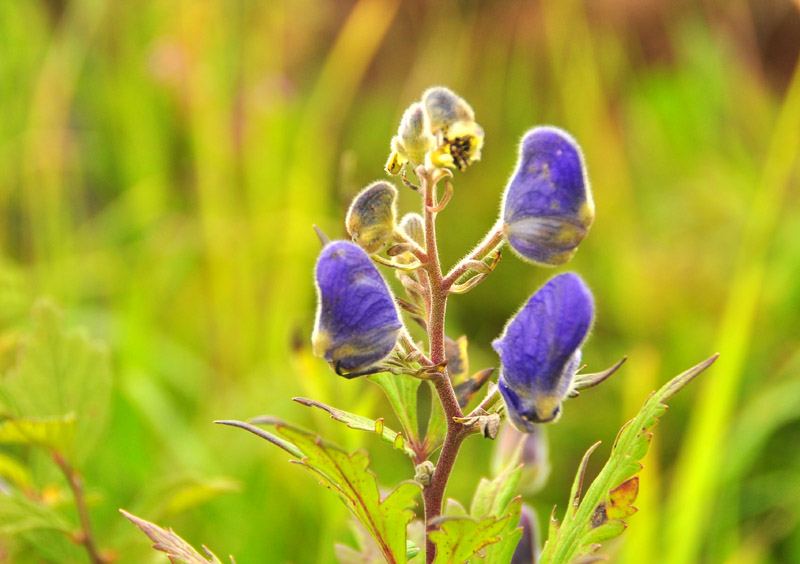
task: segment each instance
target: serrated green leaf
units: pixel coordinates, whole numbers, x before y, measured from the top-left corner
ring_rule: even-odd
[[[10,419],[0,422],[0,444],[17,444],[38,446],[65,452],[71,449],[74,438],[76,417],[71,413],[59,418],[37,419]]]
[[[519,525],[520,516],[522,507],[522,499],[518,496],[510,501],[502,514],[508,515],[508,519],[504,527],[499,534],[500,540],[486,547],[484,556],[476,555],[470,562],[473,564],[506,564],[510,563],[523,532]]]
[[[381,373],[368,376],[369,380],[381,387],[400,422],[405,436],[414,442],[419,442],[419,427],[417,411],[417,395],[421,380],[405,376],[399,376],[388,373]]]
[[[506,525],[500,533],[500,540],[486,548],[484,556],[478,555],[473,559],[474,564],[509,564],[523,531],[518,526],[522,504],[520,496],[514,497],[522,475],[523,467],[518,461],[518,457],[513,457],[510,461],[494,479],[490,480],[485,478],[481,479],[474,494],[470,509],[470,513],[473,518],[480,518],[488,516],[509,516]]]
[[[413,509],[416,505],[416,499],[421,491],[419,484],[409,481],[402,483],[381,501],[376,477],[368,470],[369,456],[362,450],[350,455],[337,447],[322,443],[315,435],[289,426],[279,424],[275,427],[281,435],[303,453],[303,458],[297,462],[319,477],[321,485],[336,493],[373,538],[387,562],[391,564],[403,564],[407,561],[406,552],[406,526],[414,517]]]
[[[317,401],[305,398],[296,397],[292,400],[309,407],[317,407],[329,413],[332,419],[345,424],[350,428],[378,434],[383,441],[388,443],[401,450],[406,454],[413,459],[415,457],[415,453],[410,447],[407,441],[403,440],[402,435],[390,429],[384,425],[382,419],[375,420],[332,407]]]
[[[119,511],[154,542],[153,548],[166,554],[172,564],[221,564],[220,560],[206,548],[202,547],[207,556],[203,556],[171,529],[164,529],[150,522],[135,516],[123,510]]]
[[[106,348],[80,331],[68,331],[63,328],[60,314],[52,304],[41,302],[34,308],[34,333],[19,342],[21,351],[18,361],[1,385],[4,389],[3,396],[8,416],[14,420],[60,419],[72,414],[76,417],[73,446],[63,454],[75,467],[83,462],[101,436],[107,423],[111,389],[110,362]]]
[[[71,525],[53,509],[30,499],[19,493],[13,492],[9,493],[0,493],[0,537],[9,537],[20,534],[35,531],[56,531],[60,533],[69,534],[72,530]]]
[[[517,465],[512,468],[509,464],[498,476],[491,480],[482,477],[477,487],[470,508],[470,515],[475,518],[480,518],[492,515],[504,515],[515,494],[522,472],[523,465]]]
[[[622,427],[608,460],[589,488],[577,507],[567,510],[562,524],[557,529],[551,525],[550,535],[541,554],[539,564],[568,564],[577,558],[595,551],[600,540],[606,540],[621,533],[625,527],[625,523],[617,518],[609,518],[607,511],[609,504],[618,503],[617,514],[631,512],[631,504],[638,489],[638,481],[628,480],[641,469],[640,459],[646,454],[651,438],[650,428],[658,422],[660,417],[666,410],[666,402],[717,359],[717,354],[674,378],[649,397],[637,416]],[[580,492],[581,471],[572,492]],[[587,453],[581,468],[585,466]],[[615,501],[609,501],[613,493]],[[576,498],[580,494],[572,493]]]
[[[478,520],[470,518],[456,517],[443,517],[434,521],[438,529],[429,533],[429,538],[436,546],[436,554],[433,564],[465,564],[480,550],[500,540],[499,534],[503,531],[510,518],[510,514],[498,519],[492,516]]]

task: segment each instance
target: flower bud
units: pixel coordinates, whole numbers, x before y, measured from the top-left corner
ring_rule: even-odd
[[[399,229],[410,239],[422,248],[425,249],[425,234],[424,221],[421,215],[417,213],[412,212],[403,216],[399,224]]]
[[[429,118],[432,131],[436,132],[441,130],[446,132],[451,125],[457,122],[475,122],[474,112],[467,102],[446,87],[434,87],[428,89],[423,93],[422,102]]]
[[[353,243],[337,240],[324,248],[316,264],[315,273],[318,303],[314,330],[312,336],[312,349],[315,356],[322,357],[332,365],[338,374],[354,376],[373,367],[389,355],[395,347],[402,324],[393,298],[386,283],[365,252]]]
[[[483,130],[475,121],[474,112],[467,102],[445,87],[434,87],[425,91],[422,100],[429,118],[431,130],[438,140],[438,147],[431,153],[430,158],[432,164],[439,167],[457,168],[463,171],[469,164],[480,159],[484,136]]]
[[[521,494],[528,495],[538,492],[545,484],[550,473],[549,448],[545,427],[541,425],[534,425],[531,433],[522,433],[511,425],[503,425],[498,438],[496,439],[491,461],[491,467],[492,475],[499,475],[505,467],[523,465],[522,472],[518,489]]]
[[[493,348],[500,354],[501,369],[498,385],[512,423],[522,432],[534,432],[534,423],[545,423],[557,420],[561,412],[561,404],[570,391],[574,376],[580,366],[582,346],[589,332],[593,319],[594,306],[592,294],[580,277],[572,272],[555,276],[533,295],[524,306],[507,324],[502,335],[493,342]]]
[[[573,138],[562,130],[552,127],[537,127],[528,132],[522,140],[516,169],[504,193],[502,208],[505,235],[513,250],[524,259],[543,265],[560,265],[570,260],[594,221],[594,206],[588,177],[581,149]]]
[[[391,145],[392,152],[386,167],[387,171],[393,174],[397,174],[407,162],[416,165],[424,163],[426,154],[435,148],[436,144],[435,138],[431,132],[430,122],[423,106],[417,102],[407,108],[401,120],[397,135],[392,138]]]
[[[390,183],[383,181],[379,181],[371,184],[361,191],[353,200],[346,216],[346,228],[353,241],[368,253],[373,254],[378,252],[393,241],[396,217],[396,200],[398,193],[396,188]]]
[[[518,544],[513,554],[510,564],[536,564],[540,555],[539,541],[540,536],[537,517],[536,513],[533,508],[523,503],[518,526],[522,528],[523,532]]]

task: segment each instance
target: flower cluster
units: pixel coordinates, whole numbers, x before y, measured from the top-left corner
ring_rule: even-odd
[[[445,87],[433,87],[424,92],[421,101],[413,103],[404,113],[397,133],[391,141],[391,153],[385,169],[390,173],[396,174],[402,171],[407,163],[414,167],[425,164],[441,168],[457,168],[462,171],[473,162],[480,160],[484,136],[483,130],[475,121],[474,112],[467,102]]]
[[[402,301],[424,326],[431,322],[430,303],[439,288],[430,288],[431,258],[425,255],[426,224],[422,214],[411,213],[397,221],[398,188],[383,180],[370,184],[354,197],[344,223],[353,243],[341,241],[327,244],[318,260],[316,274],[319,304],[313,337],[314,353],[328,361],[338,374],[350,377],[403,366],[397,348],[398,338],[404,331],[396,301],[372,261],[396,268],[410,299]],[[562,265],[571,259],[594,221],[594,206],[584,159],[578,144],[569,134],[555,127],[537,127],[523,135],[516,168],[503,194],[500,220],[486,239],[495,244],[464,261],[453,270],[479,283],[495,265],[498,247],[505,241],[522,259],[544,266]],[[560,417],[562,401],[575,391],[574,380],[581,363],[581,348],[593,323],[593,300],[590,290],[577,274],[567,273],[553,277],[509,320],[501,336],[493,342],[501,363],[498,385],[510,421],[522,432],[534,432],[534,425],[555,421]],[[438,87],[429,89],[406,110],[392,142],[387,171],[396,175],[409,164],[420,178],[436,179],[425,191],[424,215],[439,212],[446,202],[435,205],[435,182],[452,174],[445,169],[463,169],[480,158],[484,135],[469,104],[448,88]],[[473,285],[449,282],[444,295]],[[395,363],[386,361],[396,352]],[[493,251],[495,260],[486,261]]]

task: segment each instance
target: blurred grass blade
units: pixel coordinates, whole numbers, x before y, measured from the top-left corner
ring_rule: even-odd
[[[684,564],[696,560],[719,484],[717,477],[723,468],[724,442],[744,373],[753,332],[755,319],[767,273],[768,251],[788,193],[791,176],[796,169],[800,152],[800,63],[798,63],[775,127],[759,185],[755,189],[750,212],[719,333],[717,347],[725,360],[704,383],[697,400],[675,474],[674,483],[678,484],[669,500],[665,536],[665,564]]]

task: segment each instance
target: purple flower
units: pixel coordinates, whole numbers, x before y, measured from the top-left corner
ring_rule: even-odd
[[[582,346],[592,325],[594,308],[592,294],[580,277],[573,273],[565,273],[552,278],[530,298],[523,308],[510,320],[501,336],[492,343],[501,358],[501,369],[498,385],[505,402],[510,420],[522,432],[533,432],[534,424],[555,421],[560,415],[562,402],[570,392],[574,375],[580,366]]]
[[[337,241],[329,244],[324,248],[317,262],[315,271],[318,303],[314,330],[312,336],[312,347],[315,355],[323,358],[331,364],[339,375],[353,377],[366,373],[391,353],[395,346],[402,324],[392,296],[386,283],[366,253],[355,244],[344,241]]]
[[[502,207],[505,235],[513,250],[524,259],[543,265],[559,265],[570,261],[594,220],[594,205],[584,160],[579,146],[571,136],[562,130],[552,127],[538,127],[531,130],[523,137],[516,169],[505,191]]]
[[[510,564],[535,564],[539,558],[540,553],[539,544],[539,528],[536,514],[532,507],[526,504],[523,504],[518,525],[523,531],[522,535],[514,552]]]

